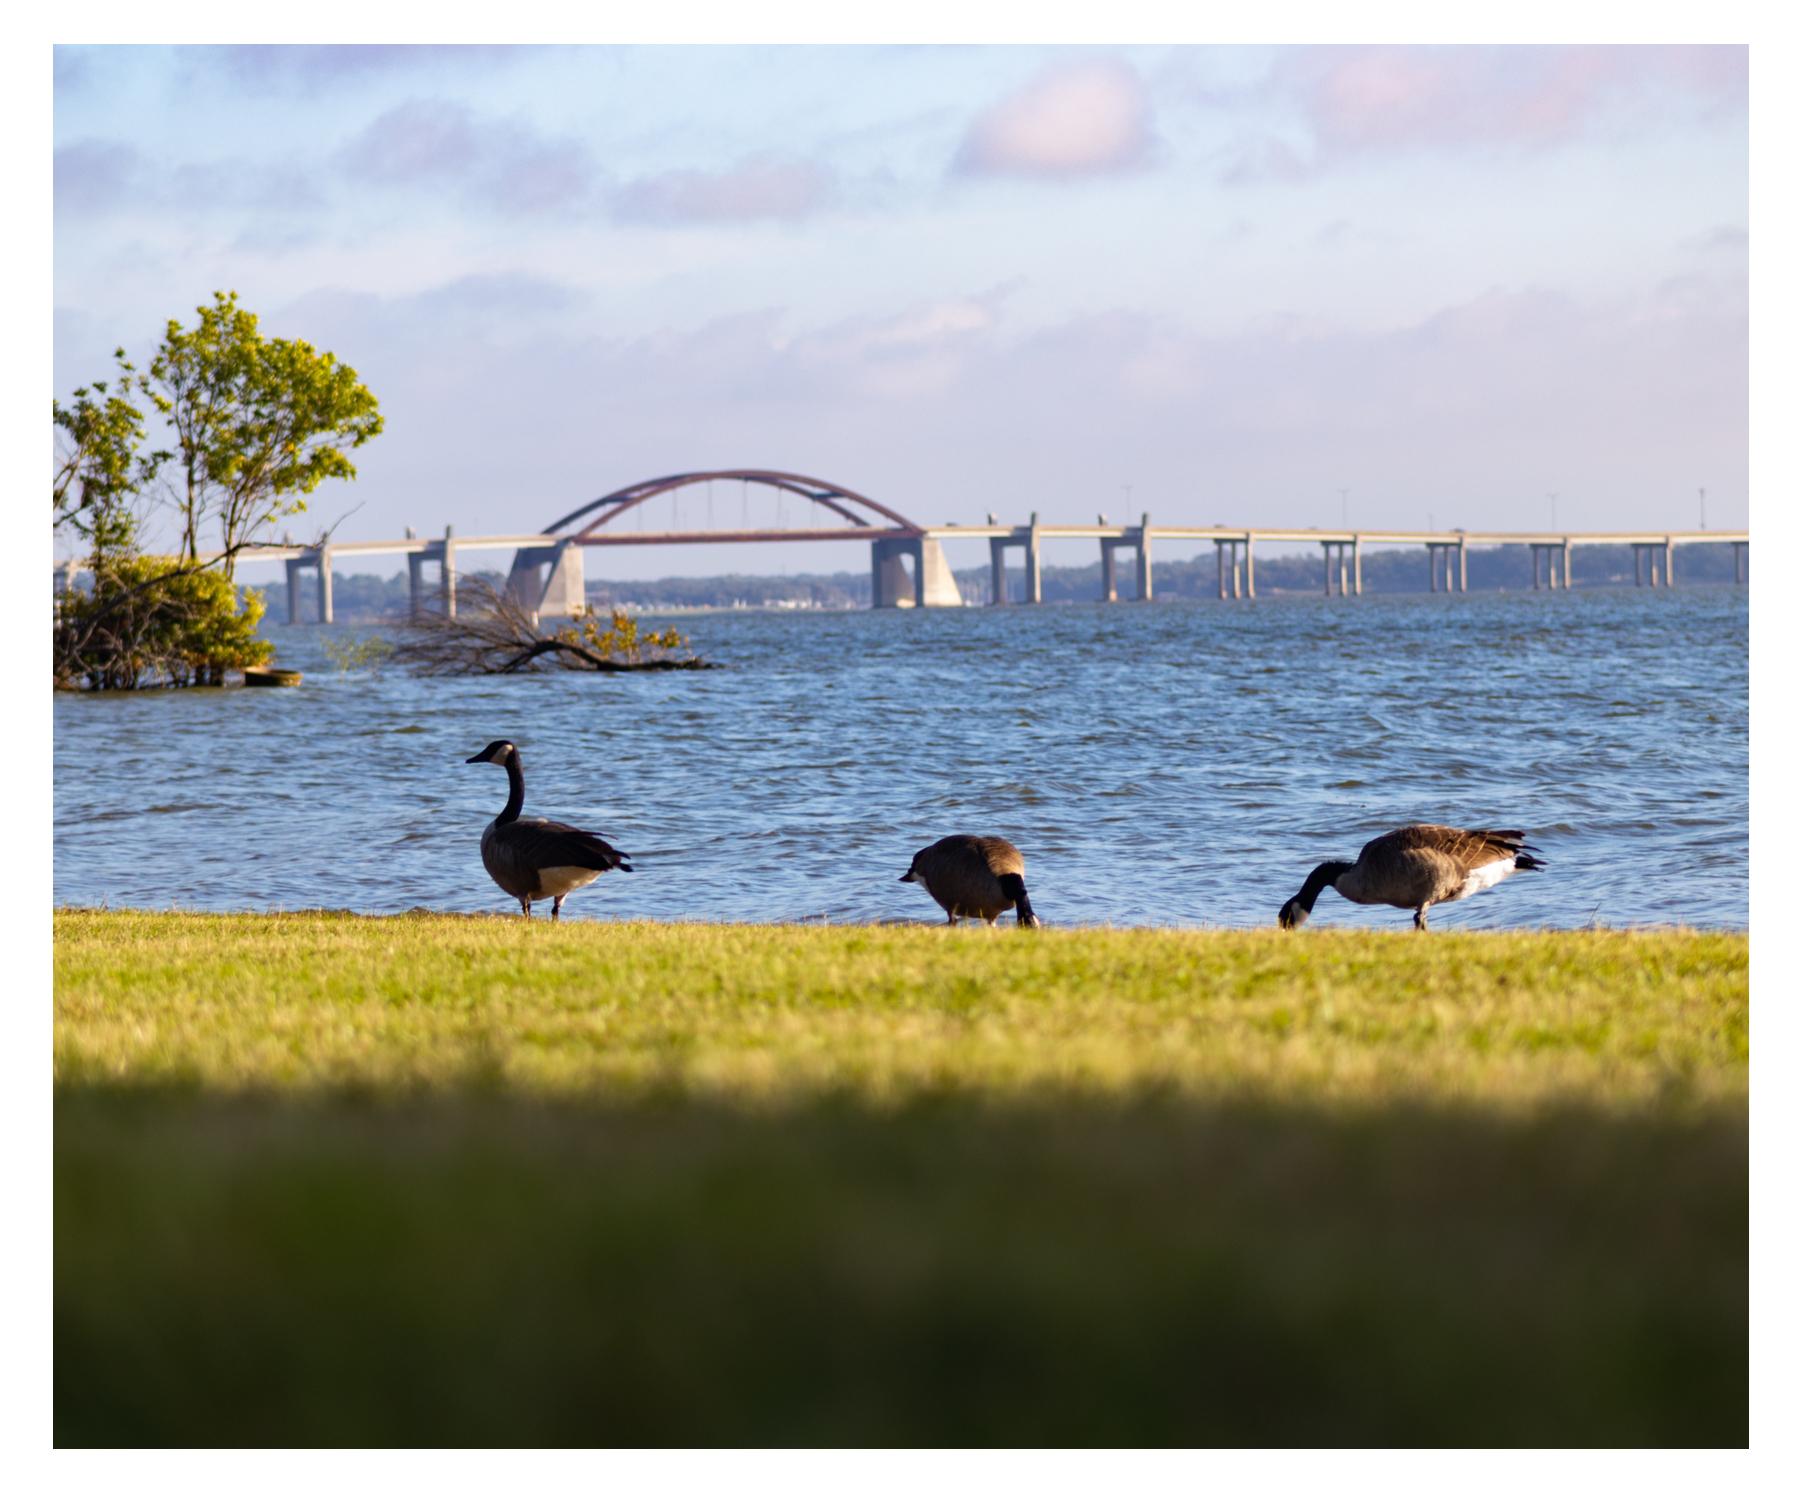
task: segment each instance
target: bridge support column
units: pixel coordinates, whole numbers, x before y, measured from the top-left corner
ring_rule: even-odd
[[[1041,545],[1038,513],[1032,512],[1026,548],[1026,603],[1039,605],[1043,602],[1042,591]]]
[[[1101,602],[1117,602],[1116,550],[1119,542],[1112,538],[1102,538],[1100,542],[1101,560]]]
[[[577,542],[567,542],[550,550],[551,556],[539,614],[554,617],[572,617],[585,612],[584,548]]]
[[[1142,514],[1137,539],[1137,569],[1138,601],[1149,602],[1153,597],[1150,519],[1147,512]]]
[[[1673,588],[1673,567],[1674,543],[1672,538],[1666,538],[1663,544],[1664,557],[1663,564],[1664,588]]]
[[[990,539],[990,605],[1003,605],[1007,603],[1006,548],[1007,544],[1004,538],[994,537]]]
[[[1634,543],[1632,547],[1634,564],[1634,586],[1643,587],[1643,548],[1641,544]]]
[[[1562,586],[1565,591],[1572,588],[1572,543],[1566,539],[1561,546]]]
[[[299,623],[299,594],[300,576],[304,563],[299,559],[288,559],[285,564],[287,585],[287,624],[294,625]]]
[[[323,548],[314,554],[317,560],[318,576],[318,595],[320,623],[333,623],[332,569],[330,550]]]
[[[1746,543],[1733,543],[1734,563],[1734,579],[1737,584],[1742,585],[1745,581]]]
[[[409,553],[407,557],[409,596],[409,617],[414,620],[421,618],[423,611],[422,597],[423,593],[423,570],[425,562],[425,554]]]
[[[1226,599],[1225,554],[1227,544],[1221,540],[1215,540],[1217,583],[1217,597],[1222,601]]]
[[[872,608],[893,608],[917,601],[910,597],[918,590],[916,580],[909,586],[904,563],[905,558],[912,549],[911,540],[904,538],[891,538],[872,541]]]
[[[1468,578],[1467,565],[1468,557],[1466,540],[1458,542],[1456,547],[1458,587],[1459,592],[1466,593],[1468,589]]]
[[[964,602],[953,572],[947,562],[941,543],[933,537],[920,537],[914,545],[915,573],[915,604],[920,607],[960,607]]]
[[[1353,539],[1352,548],[1353,583],[1355,595],[1359,596],[1363,594],[1362,550],[1362,539],[1360,534],[1356,534]]]
[[[455,618],[457,610],[457,577],[452,526],[447,525],[441,551],[441,601],[444,614],[448,618]]]
[[[1332,594],[1332,542],[1321,542],[1324,565],[1324,595],[1329,598]]]
[[[1437,592],[1439,587],[1438,543],[1427,543],[1428,554],[1429,587],[1431,592]],[[1536,554],[1534,550],[1534,588],[1536,585]]]
[[[1246,594],[1249,599],[1254,600],[1256,596],[1255,582],[1254,535],[1247,532],[1244,540],[1245,560]]]

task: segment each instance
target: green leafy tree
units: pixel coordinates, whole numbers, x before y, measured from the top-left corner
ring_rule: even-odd
[[[74,391],[69,406],[53,399],[53,425],[56,437],[56,461],[53,477],[54,526],[67,528],[84,542],[91,554],[91,565],[99,570],[132,551],[137,531],[139,499],[167,454],[139,452],[146,435],[144,412],[130,399],[138,385],[135,369],[119,348],[114,356],[119,371],[115,381],[95,381]]]
[[[220,684],[228,671],[261,665],[271,657],[273,646],[255,636],[265,606],[259,593],[239,589],[217,569],[182,566],[178,558],[140,555],[117,559],[95,575],[91,589],[66,596],[56,622],[55,673],[59,685],[106,689]]]
[[[356,470],[348,454],[383,430],[376,399],[350,367],[304,341],[264,338],[256,316],[238,305],[237,293],[216,292],[211,306],[201,306],[193,329],[171,319],[142,387],[175,434],[168,488],[182,524],[181,558],[196,561],[201,537],[209,523],[217,525],[226,577],[233,577],[237,550],[254,541],[277,520],[305,509],[305,497],[327,479],[355,477]]]

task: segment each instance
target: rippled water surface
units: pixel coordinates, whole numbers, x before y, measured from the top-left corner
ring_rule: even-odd
[[[566,916],[858,921],[936,918],[921,888],[897,883],[915,849],[948,832],[1001,832],[1025,849],[1034,904],[1048,922],[1266,925],[1312,866],[1404,821],[1529,828],[1551,868],[1434,914],[1434,926],[1473,928],[1647,923],[1748,924],[1748,596],[1738,588],[1558,593],[814,614],[728,613],[681,620],[699,650],[727,667],[711,673],[423,680],[395,671],[338,673],[322,653],[320,627],[272,628],[280,664],[306,669],[302,688],[56,696],[55,891],[57,903],[152,907],[508,910],[479,863],[479,832],[506,797],[502,771],[462,761],[497,736],[521,745],[529,811],[594,827],[634,855],[639,873],[609,875],[569,899]],[[1328,892],[1314,916],[1319,924],[1406,926],[1405,912],[1350,906]]]

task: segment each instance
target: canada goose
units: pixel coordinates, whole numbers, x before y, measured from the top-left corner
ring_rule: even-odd
[[[923,883],[934,900],[946,910],[949,925],[955,925],[958,916],[979,917],[991,926],[1002,912],[1016,907],[1020,927],[1039,927],[1023,882],[1024,860],[1018,848],[1004,838],[966,835],[949,836],[916,853],[901,882]]]
[[[1459,900],[1491,887],[1515,872],[1545,869],[1520,830],[1465,830],[1441,825],[1415,824],[1382,835],[1365,844],[1355,862],[1329,861],[1315,867],[1298,893],[1281,907],[1278,919],[1282,928],[1295,928],[1307,921],[1317,897],[1328,885],[1357,904],[1386,904],[1414,910],[1414,928],[1426,931],[1428,908],[1435,904]]]
[[[525,795],[520,755],[512,742],[498,739],[464,763],[492,763],[504,766],[509,776],[509,797],[503,810],[486,826],[481,839],[482,862],[495,883],[520,902],[527,920],[534,900],[553,898],[552,919],[558,919],[564,896],[613,868],[631,872],[628,857],[610,845],[602,836],[553,820],[519,817]]]

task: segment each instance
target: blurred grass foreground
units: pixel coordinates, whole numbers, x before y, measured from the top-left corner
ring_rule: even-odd
[[[1747,936],[1685,932],[1517,934],[876,929],[521,922],[517,919],[60,912],[56,917],[55,1426],[60,1445],[1418,1444],[1742,1445],[1747,1439]]]

